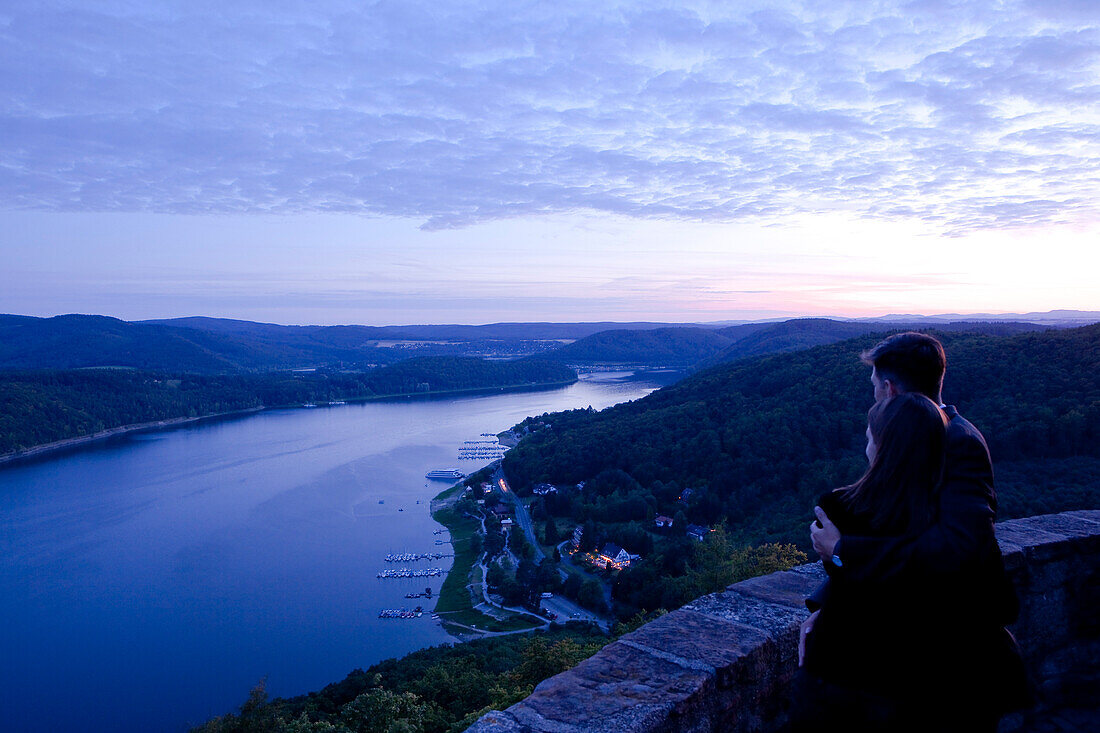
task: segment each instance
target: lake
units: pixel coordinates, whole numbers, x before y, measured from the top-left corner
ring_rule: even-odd
[[[413,620],[378,619],[379,609],[416,605],[404,593],[439,587],[443,578],[377,579],[387,552],[450,552],[429,513],[429,501],[451,482],[425,481],[427,470],[457,468],[468,473],[481,465],[456,459],[461,443],[509,428],[526,416],[591,405],[597,409],[645,395],[658,384],[620,372],[587,373],[571,387],[545,391],[427,400],[407,400],[276,411],[156,433],[137,433],[44,460],[0,468],[0,729],[7,731],[180,731],[238,707],[262,677],[271,697],[300,694],[342,679],[352,669],[452,640],[428,614]],[[450,559],[413,566],[450,567]]]

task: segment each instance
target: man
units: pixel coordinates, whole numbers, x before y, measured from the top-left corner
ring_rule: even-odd
[[[860,356],[872,369],[871,378],[876,402],[904,392],[920,392],[942,407],[948,418],[944,480],[940,490],[940,511],[937,523],[918,538],[842,537],[835,526],[822,511],[811,528],[811,539],[823,560],[844,568],[847,577],[863,580],[887,580],[906,563],[916,563],[923,569],[936,574],[951,572],[966,573],[980,560],[974,553],[991,544],[996,508],[993,474],[988,448],[983,435],[952,406],[944,405],[941,396],[946,361],[941,342],[927,334],[908,332],[891,336]],[[809,602],[821,602],[816,593]]]
[[[970,695],[987,703],[974,706],[980,710],[1007,708],[998,702],[1007,694],[1019,696],[1023,680],[1018,651],[1011,637],[973,642],[980,635],[975,629],[997,629],[1014,621],[1019,610],[1015,592],[1008,580],[994,536],[996,503],[990,454],[983,435],[952,406],[942,404],[941,394],[946,361],[941,342],[926,334],[910,332],[893,335],[860,356],[872,369],[871,378],[876,402],[907,392],[919,392],[941,406],[949,420],[946,432],[944,476],[939,488],[937,519],[927,530],[916,536],[888,537],[843,536],[820,507],[815,507],[817,521],[811,524],[811,541],[832,575],[870,586],[885,585],[901,574],[931,579],[943,611],[945,633],[956,634],[972,656],[998,658],[1011,670],[1001,679],[968,679]],[[807,634],[811,634],[821,608],[828,603],[830,581],[825,581],[806,602],[812,613],[802,627],[799,647],[800,664]],[[928,674],[943,675],[962,674],[973,666],[944,664],[944,669],[927,670]],[[997,720],[976,719],[974,729],[987,728]]]

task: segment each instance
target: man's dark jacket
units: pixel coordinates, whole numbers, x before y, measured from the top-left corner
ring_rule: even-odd
[[[920,638],[944,653],[943,665],[916,664],[911,673],[917,677],[934,674],[939,686],[965,685],[976,697],[1002,700],[1006,695],[1018,697],[1025,684],[1017,647],[1002,627],[1015,621],[1019,609],[1016,594],[1005,573],[1001,554],[993,534],[996,504],[990,453],[982,434],[951,405],[944,408],[949,421],[946,434],[944,478],[939,488],[937,520],[921,535],[885,537],[843,533],[836,550],[843,566],[825,563],[830,576],[806,602],[811,611],[826,606],[837,583],[873,597],[876,591],[896,605],[888,637],[875,641],[904,655],[910,647],[903,640]]]

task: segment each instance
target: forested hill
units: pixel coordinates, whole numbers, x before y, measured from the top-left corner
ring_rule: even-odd
[[[801,318],[778,322],[742,324],[718,329],[710,328],[674,327],[629,330],[615,329],[595,333],[549,352],[545,355],[573,365],[602,364],[685,367],[701,370],[714,365],[767,354],[795,351],[840,341],[866,334],[925,328],[929,326],[918,322],[840,321],[823,318]],[[962,331],[1004,335],[1050,329],[1050,326],[1016,322],[972,322],[960,321],[936,325],[937,330],[955,332]]]
[[[629,521],[650,522],[654,512],[708,526],[724,522],[744,541],[791,541],[806,548],[806,526],[815,497],[827,489],[853,481],[863,469],[865,412],[872,400],[868,371],[857,355],[879,339],[869,335],[836,344],[726,364],[703,371],[641,399],[594,413],[572,411],[524,421],[533,433],[508,454],[504,466],[517,488],[544,481],[565,486],[588,480],[585,491],[569,490],[545,505],[550,514],[609,526]],[[986,434],[997,469],[1002,518],[1100,505],[1100,324],[1088,327],[1005,336],[941,333],[949,363],[944,396]],[[685,487],[694,489],[679,501]]]
[[[683,367],[690,366],[720,351],[734,341],[714,329],[679,327],[644,330],[607,330],[586,337],[555,350],[547,355],[570,364],[610,363],[636,365],[677,366]]]
[[[105,366],[215,374],[328,366],[360,370],[423,355],[450,355],[516,357],[540,353],[560,346],[561,342],[580,338],[609,329],[654,329],[663,323],[507,323],[483,325],[335,326],[292,326],[202,317],[133,322],[98,315],[67,315],[45,318],[0,314],[0,369],[64,369]]]
[[[761,355],[794,351],[845,340],[867,334],[907,330],[916,330],[933,327],[942,332],[978,332],[993,335],[1009,335],[1032,331],[1047,330],[1049,326],[1018,322],[981,322],[961,321],[932,325],[920,322],[840,321],[822,318],[802,318],[771,324],[750,324],[757,328],[736,326],[720,330],[718,334],[730,337],[733,341],[721,351],[703,358],[695,365],[698,370],[718,364]]]
[[[649,323],[506,323],[483,325],[339,326],[290,326],[201,317],[135,322],[97,315],[68,315],[46,318],[0,314],[0,369],[66,369],[92,367],[116,367],[218,374],[328,366],[358,371],[423,355],[450,355],[512,357],[551,353],[567,364],[611,363],[671,366],[707,365],[763,353],[797,349],[891,327],[881,323],[853,323],[820,319],[803,319],[781,323],[745,324],[723,328]],[[1037,328],[1026,323],[998,327]],[[561,341],[578,340],[561,348]]]
[[[511,340],[574,340],[609,329],[632,330],[647,330],[665,327],[689,326],[694,324],[676,324],[652,322],[593,322],[561,323],[539,322],[524,323],[512,322],[479,325],[445,324],[378,326],[347,325],[339,326],[291,326],[206,317],[187,317],[181,318],[143,321],[138,323],[248,336],[261,335],[268,338],[290,340],[306,336],[319,342],[332,343],[357,343],[378,339],[427,339],[460,341]]]
[[[530,387],[575,382],[576,373],[558,363],[535,359],[496,361],[458,357],[419,357],[364,373],[326,372],[270,372],[258,374],[208,375],[138,371],[125,369],[47,370],[28,372],[0,372],[0,455],[64,439],[79,437],[122,426],[265,407],[471,390]]]
[[[85,315],[67,315],[50,318],[0,317],[0,369],[63,369],[110,366],[154,370],[168,370],[210,374],[271,369],[281,369],[341,363],[383,363],[410,356],[390,349],[378,349],[361,338],[357,341],[319,340],[304,332],[289,331],[272,333],[260,329],[250,333],[210,331],[148,323],[132,323],[105,316]]]

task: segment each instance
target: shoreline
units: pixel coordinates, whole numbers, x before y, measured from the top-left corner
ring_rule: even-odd
[[[128,434],[172,429],[203,421],[246,416],[270,410],[295,409],[315,409],[296,403],[276,406],[263,406],[190,417],[182,417],[117,426],[86,435],[61,439],[0,455],[0,468],[23,461],[47,458],[57,454]],[[491,394],[501,392],[533,391],[570,386],[579,380],[574,379],[570,381],[559,381],[547,383],[506,385],[502,386],[466,388],[415,393],[404,393],[346,398],[341,400],[348,404],[385,400],[425,398],[463,394]],[[338,406],[321,403],[316,407],[327,407]]]
[[[86,435],[63,439],[0,455],[0,466],[27,460],[49,457],[53,454],[62,452],[123,435],[148,431],[167,430],[199,422],[254,414],[269,408],[261,407],[238,410],[191,417],[170,418],[162,420],[118,426]]]

